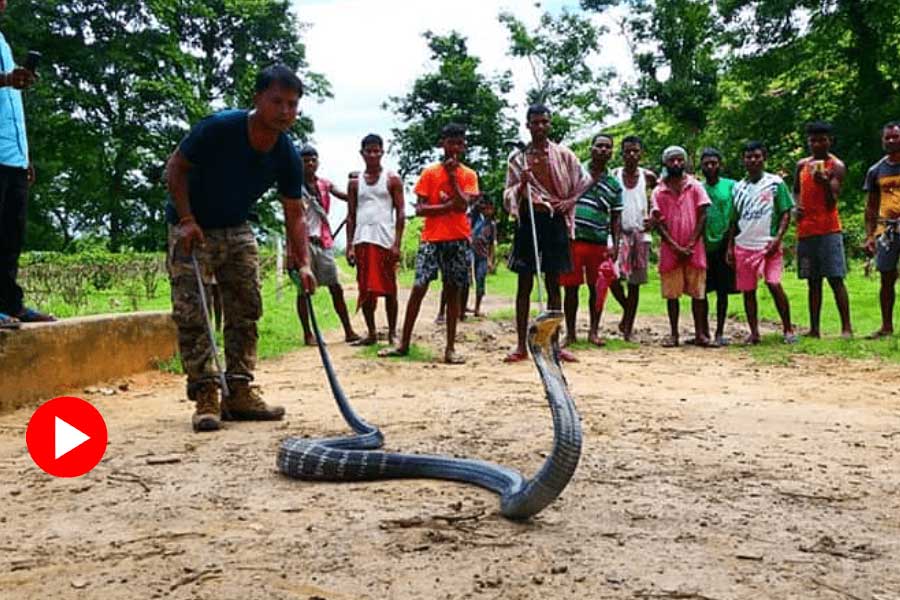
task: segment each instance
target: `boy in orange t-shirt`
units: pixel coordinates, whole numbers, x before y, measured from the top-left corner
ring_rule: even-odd
[[[444,361],[449,364],[462,364],[466,361],[455,352],[454,344],[460,309],[460,290],[467,284],[469,273],[468,254],[470,234],[470,225],[466,213],[470,201],[479,191],[477,174],[460,162],[459,157],[465,150],[465,128],[457,124],[449,124],[442,129],[440,145],[444,152],[443,161],[424,168],[415,187],[417,198],[416,215],[424,217],[425,221],[415,265],[415,281],[408,301],[400,344],[396,347],[379,352],[379,356],[404,356],[408,353],[414,324],[430,282],[436,279],[439,271],[447,293],[446,342]]]

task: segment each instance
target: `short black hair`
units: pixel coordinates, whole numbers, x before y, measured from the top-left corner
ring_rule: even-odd
[[[301,80],[292,69],[282,63],[278,63],[265,67],[257,74],[255,84],[255,93],[263,92],[275,83],[288,89],[295,91],[302,96],[304,91],[303,84]]]
[[[361,142],[361,149],[363,149],[369,145],[377,145],[383,149],[384,145],[383,140],[378,134],[370,133],[363,138]]]
[[[440,139],[457,138],[461,138],[465,139],[467,131],[464,125],[457,123],[450,123],[441,128],[440,134]]]
[[[309,156],[313,156],[318,157],[318,152],[315,147],[309,144],[304,144],[299,150],[299,155],[302,157]]]
[[[639,136],[635,135],[630,135],[623,138],[621,144],[622,149],[624,150],[625,145],[630,143],[632,144],[636,144],[643,149],[643,141]]]
[[[531,117],[535,115],[551,115],[550,109],[545,105],[540,103],[536,103],[529,106],[526,113],[526,122],[530,121]]]
[[[805,127],[805,133],[807,136],[814,135],[825,135],[832,138],[834,129],[830,123],[823,121],[814,121],[806,124]]]
[[[717,149],[713,147],[707,147],[702,150],[700,157],[701,162],[708,157],[716,157],[721,163],[723,160],[721,152]]]
[[[766,157],[768,153],[766,146],[762,141],[756,140],[750,140],[745,143],[742,148],[742,155],[752,151],[761,150]]]
[[[882,132],[888,129],[896,128],[900,128],[900,121],[891,121],[887,123],[882,127]]]
[[[595,134],[591,141],[591,145],[593,146],[599,138],[604,137],[610,140],[610,142],[614,144],[614,139],[613,135],[605,132],[602,132]]]

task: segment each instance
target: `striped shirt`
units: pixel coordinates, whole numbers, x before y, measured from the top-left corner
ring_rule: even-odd
[[[575,210],[575,240],[595,243],[606,246],[610,230],[611,214],[623,211],[622,187],[616,178],[611,176],[608,171],[604,171],[593,185],[577,200]],[[589,163],[585,163],[584,169],[589,170]]]

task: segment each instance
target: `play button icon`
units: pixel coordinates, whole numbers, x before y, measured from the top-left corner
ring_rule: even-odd
[[[58,460],[62,456],[71,451],[90,439],[90,437],[58,417],[54,417],[55,423],[54,446],[54,459]]]
[[[26,432],[26,441],[30,455],[37,466],[49,474],[58,477],[77,477],[85,474],[97,465],[105,453],[108,435],[106,425],[99,411],[91,404],[78,398],[70,397],[60,397],[45,403],[38,408],[32,416]]]

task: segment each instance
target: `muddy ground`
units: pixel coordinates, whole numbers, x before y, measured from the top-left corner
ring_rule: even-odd
[[[564,368],[584,422],[584,448],[578,472],[560,499],[529,523],[514,523],[500,517],[495,495],[467,485],[424,480],[351,484],[303,483],[281,477],[274,467],[278,441],[290,434],[321,436],[345,432],[313,348],[262,364],[258,376],[268,400],[288,407],[286,422],[232,425],[218,434],[194,435],[180,377],[155,372],[131,378],[123,392],[111,381],[81,395],[95,404],[107,419],[110,443],[102,464],[82,478],[61,481],[45,475],[30,460],[23,440],[30,409],[0,415],[0,598],[275,598],[307,600],[365,598],[596,598],[897,600],[900,594],[900,399],[896,364],[804,357],[787,366],[763,365],[738,350],[664,349],[651,341],[666,328],[664,319],[640,319],[645,343],[635,350],[579,352],[582,362]],[[551,443],[551,420],[533,364],[502,365],[501,358],[513,339],[511,323],[482,320],[463,324],[461,349],[470,359],[465,367],[365,359],[330,335],[332,356],[359,413],[382,427],[390,450],[478,457],[535,473]],[[423,316],[416,343],[439,350],[442,333]],[[488,309],[505,305],[493,298]]]

